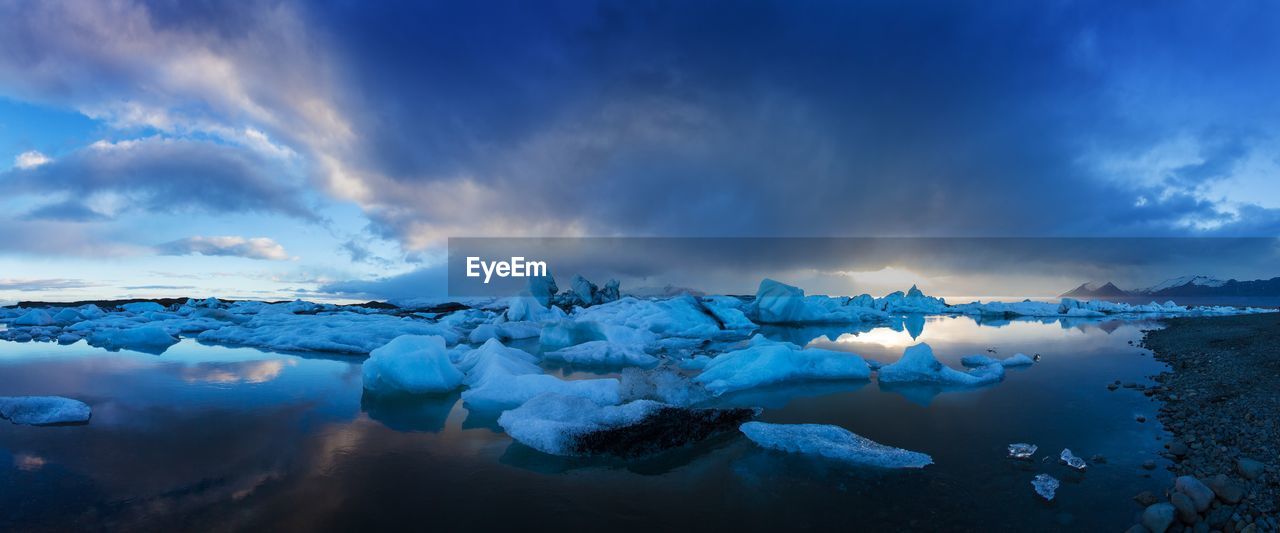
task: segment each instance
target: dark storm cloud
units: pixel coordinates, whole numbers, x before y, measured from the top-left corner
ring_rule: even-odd
[[[1276,41],[1244,12],[1178,5],[1165,12],[1134,4],[1099,3],[974,5],[927,3],[622,2],[542,4],[487,2],[367,7],[341,3],[319,15],[343,23],[341,55],[359,112],[355,117],[366,165],[377,169],[393,184],[372,214],[387,234],[408,240],[420,223],[446,225],[447,198],[404,197],[404,191],[465,176],[496,196],[473,203],[477,216],[575,221],[586,234],[731,235],[1156,235],[1186,233],[1170,223],[1186,216],[1184,202],[1163,203],[1163,189],[1198,185],[1239,152],[1238,132],[1221,141],[1227,152],[1157,183],[1144,210],[1134,207],[1142,185],[1100,178],[1084,154],[1100,145],[1144,147],[1161,139],[1142,131],[1149,117],[1135,115],[1120,92],[1149,90],[1125,84],[1122,69],[1149,59],[1141,52],[1152,45],[1161,49],[1152,78],[1173,76],[1185,93],[1162,87],[1157,94],[1191,104],[1216,69],[1232,73],[1245,86],[1274,81],[1272,75],[1244,69],[1230,55],[1235,46],[1274,56]],[[1176,32],[1207,20],[1230,26],[1240,22],[1247,44]],[[1205,105],[1163,108],[1165,122],[1182,115],[1201,120]],[[1187,64],[1164,61],[1185,49]],[[1197,50],[1200,41],[1214,43],[1217,51]]]

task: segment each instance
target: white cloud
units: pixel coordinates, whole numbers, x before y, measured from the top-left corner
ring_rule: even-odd
[[[42,153],[34,150],[19,153],[15,158],[14,166],[21,169],[28,169],[38,167],[51,161],[51,159]]]
[[[292,259],[282,245],[269,238],[264,237],[250,238],[235,236],[194,236],[158,245],[155,250],[162,255],[186,255],[199,254],[209,256],[230,256],[254,259],[283,261]]]

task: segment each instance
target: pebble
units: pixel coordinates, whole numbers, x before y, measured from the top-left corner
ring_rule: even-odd
[[[1243,477],[1250,480],[1254,480],[1261,476],[1265,468],[1264,464],[1256,460],[1242,457],[1237,460],[1237,469]]]
[[[1180,476],[1175,481],[1175,490],[1186,495],[1194,503],[1197,512],[1202,512],[1208,509],[1213,500],[1215,495],[1213,491],[1201,481],[1194,477],[1190,476]]]
[[[1168,503],[1157,503],[1147,507],[1142,514],[1141,520],[1143,525],[1150,531],[1154,533],[1164,533],[1174,521],[1176,510],[1172,504]]]
[[[1195,503],[1189,497],[1184,494],[1179,492],[1175,492],[1170,497],[1170,502],[1176,510],[1179,518],[1186,524],[1193,524],[1198,520],[1199,516]]]

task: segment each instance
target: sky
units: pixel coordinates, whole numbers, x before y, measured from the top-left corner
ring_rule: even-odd
[[[604,1],[354,2],[115,0],[33,2],[0,1],[0,301],[200,295],[351,300],[413,297],[440,278],[449,237],[1278,237],[1280,234],[1280,7],[1272,2],[1046,2]],[[840,272],[851,293],[916,279],[928,293],[991,293],[994,282],[903,259],[818,268],[800,257],[760,273],[800,280]],[[1135,284],[1186,273],[1246,279],[1274,276],[1268,253],[1212,257],[1144,272],[1083,270],[1042,275],[993,258],[978,271],[1022,277],[1017,290],[1051,295],[1096,276],[1118,275]]]

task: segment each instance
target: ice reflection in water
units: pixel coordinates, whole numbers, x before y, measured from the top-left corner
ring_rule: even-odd
[[[937,463],[920,471],[885,471],[840,467],[812,458],[766,451],[734,434],[648,459],[553,458],[512,442],[496,427],[497,412],[472,412],[452,395],[392,401],[362,395],[359,358],[318,358],[181,342],[159,356],[126,351],[111,353],[83,345],[0,343],[0,381],[6,394],[61,394],[91,403],[95,417],[87,426],[42,428],[0,424],[0,529],[101,527],[350,529],[378,527],[489,528],[545,523],[572,528],[597,527],[602,519],[619,529],[815,527],[1005,529],[1116,529],[1132,522],[1134,493],[1162,488],[1169,480],[1162,468],[1149,474],[1140,466],[1160,449],[1160,425],[1134,423],[1131,413],[1154,410],[1149,400],[1132,390],[1108,391],[1104,385],[1114,380],[1139,381],[1162,367],[1129,343],[1152,322],[979,320],[966,317],[905,316],[886,326],[766,328],[772,339],[853,352],[877,361],[894,362],[914,342],[930,342],[940,362],[959,369],[962,355],[1042,354],[1042,361],[1029,368],[1010,368],[1004,383],[978,389],[889,389],[873,381],[800,383],[739,392],[718,398],[719,405],[764,406],[764,422],[837,424],[880,443],[928,453]],[[1079,473],[1042,456],[1065,447],[1084,457],[1102,453],[1108,460]],[[1046,502],[1032,491],[1030,481],[1041,472],[1062,480],[1054,501]],[[1013,442],[1036,442],[1042,451],[1031,462],[1008,459],[1006,447]]]

